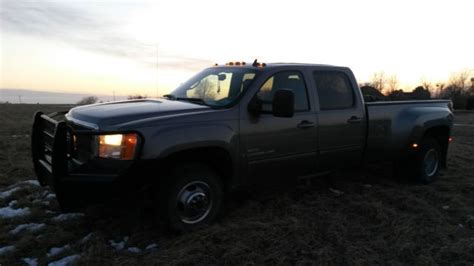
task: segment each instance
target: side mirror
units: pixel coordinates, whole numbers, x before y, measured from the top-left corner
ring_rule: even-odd
[[[280,89],[275,92],[275,93],[273,97],[272,106],[273,115],[276,117],[286,117],[288,118],[293,117],[294,113],[294,102],[295,102],[294,98],[294,93],[292,90],[286,89]]]

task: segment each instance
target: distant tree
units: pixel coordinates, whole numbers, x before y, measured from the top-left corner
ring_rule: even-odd
[[[130,95],[126,98],[129,100],[138,99],[144,99],[148,98],[147,95],[136,94],[134,95]]]
[[[410,99],[409,94],[405,93],[403,90],[399,89],[400,90],[394,90],[390,92],[387,96],[387,98],[391,101],[399,101],[408,100]]]
[[[422,87],[425,89],[430,91],[434,89],[433,83],[426,78],[427,77],[422,77],[420,81]]]
[[[464,69],[451,75],[448,82],[448,86],[450,86],[458,89],[463,90],[467,87],[468,79],[470,78],[473,73],[473,71],[472,70]]]
[[[379,91],[383,93],[383,92],[385,88],[386,80],[386,76],[384,72],[382,71],[381,71],[373,74],[372,79],[371,77],[370,85],[375,88]]]
[[[386,84],[388,92],[386,93],[390,94],[393,91],[397,90],[399,86],[399,82],[397,77],[396,75],[392,75],[386,80]]]
[[[77,102],[77,105],[84,105],[93,104],[99,101],[98,97],[94,96],[88,96],[81,99],[81,100]]]
[[[431,99],[431,95],[430,91],[422,86],[418,86],[412,91],[411,96],[412,99],[421,100]]]
[[[470,88],[467,89],[467,94],[468,96],[466,105],[466,109],[470,110],[474,109],[474,77],[473,77],[469,80],[471,80],[471,84]]]
[[[386,97],[378,90],[374,87],[368,85],[364,85],[360,87],[360,88],[364,97],[366,101],[381,101],[385,100]]]

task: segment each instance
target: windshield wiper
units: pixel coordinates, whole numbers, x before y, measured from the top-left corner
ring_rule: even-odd
[[[177,100],[188,101],[194,103],[204,105],[208,105],[203,99],[199,98],[195,98],[181,97],[177,97],[173,99]]]
[[[191,102],[197,104],[204,105],[208,106],[208,105],[203,99],[199,98],[180,97],[178,97],[174,96],[176,95],[170,94],[166,94],[161,97],[163,97],[172,100],[178,100]]]
[[[175,100],[176,98],[176,96],[172,94],[164,94],[166,95],[162,95],[162,97],[172,100]]]

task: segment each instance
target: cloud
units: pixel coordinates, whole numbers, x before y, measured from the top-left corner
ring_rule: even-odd
[[[120,15],[97,11],[114,9],[117,5],[106,4],[89,6],[75,2],[70,2],[66,5],[58,2],[49,2],[14,0],[5,0],[1,2],[0,18],[1,22],[0,27],[4,30],[31,36],[39,37],[56,41],[61,41],[75,47],[97,53],[130,59],[140,63],[147,67],[157,67],[157,45],[143,42],[132,37],[119,29],[127,23],[125,19],[120,20]],[[212,65],[211,61],[158,50],[158,69],[182,69],[195,70],[199,69],[204,65]],[[144,8],[144,3],[132,3],[127,4],[125,9]]]

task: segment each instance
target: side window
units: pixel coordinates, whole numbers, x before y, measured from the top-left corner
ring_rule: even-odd
[[[300,72],[294,71],[287,71],[283,72],[279,72],[268,79],[261,87],[258,93],[257,92],[257,97],[263,102],[262,111],[272,111],[272,102],[274,93],[279,89],[289,89],[293,91],[295,96],[295,111],[304,111],[309,110],[308,98],[307,93],[306,87],[302,76]]]
[[[354,106],[354,96],[353,89],[350,82],[349,78],[342,72],[325,71],[314,71],[313,73],[316,85],[319,101],[321,111],[322,110],[343,109],[350,108]]]

